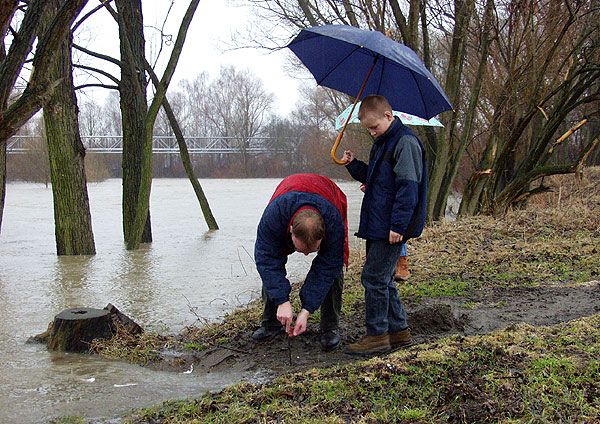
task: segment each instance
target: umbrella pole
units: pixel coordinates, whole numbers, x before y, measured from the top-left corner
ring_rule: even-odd
[[[358,93],[353,104],[347,119],[346,120],[332,147],[330,154],[331,157],[334,162],[339,165],[345,165],[347,161],[337,159],[336,154],[337,149],[343,137],[346,128],[348,124],[358,102],[364,90],[372,72],[378,60],[378,56],[375,56],[374,60]]]

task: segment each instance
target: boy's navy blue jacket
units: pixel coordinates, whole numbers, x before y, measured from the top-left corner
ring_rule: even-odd
[[[325,236],[321,242],[319,251],[313,261],[300,292],[302,307],[312,314],[320,306],[336,278],[340,277],[343,271],[345,244],[347,233],[345,219],[335,205],[320,195],[308,192],[290,191],[273,198],[265,210],[258,226],[255,247],[255,262],[269,300],[279,305],[288,301],[291,288],[290,282],[286,277],[287,256],[295,251],[289,230],[292,218],[299,209],[306,206],[314,208],[322,215],[325,226]],[[340,192],[341,196],[346,197]]]
[[[359,228],[357,236],[369,240],[388,240],[390,230],[403,235],[403,242],[421,234],[425,223],[427,204],[427,168],[424,148],[415,134],[396,117],[386,132],[375,140],[370,153],[369,164],[356,159],[345,165],[352,177],[366,185],[361,211]]]

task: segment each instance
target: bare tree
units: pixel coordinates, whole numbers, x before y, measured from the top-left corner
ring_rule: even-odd
[[[41,108],[59,82],[50,79],[48,72],[59,46],[70,33],[71,24],[88,0],[76,0],[64,2],[44,32],[42,28],[42,18],[49,5],[45,0],[31,0],[20,5],[17,0],[2,0],[0,4],[0,26],[2,41],[0,57],[0,151],[5,152],[7,140]],[[25,88],[15,100],[9,104],[9,98],[13,92],[17,81],[37,39],[37,43],[32,61],[33,70],[29,75]],[[6,170],[6,162],[5,153],[1,153],[0,158],[0,217],[4,205]],[[6,50],[8,43],[10,47]]]
[[[145,159],[144,146],[146,142],[146,119],[148,115],[148,108],[146,95],[148,83],[145,70],[145,43],[141,0],[114,0],[119,14],[115,14],[118,25],[121,57],[120,63],[121,75],[119,88],[123,135],[123,150],[122,159],[123,181],[122,206],[124,238],[127,246],[135,248],[138,242],[138,237],[135,225],[143,176],[141,172],[141,165]],[[147,210],[140,238],[141,243],[152,242],[150,211]]]
[[[125,185],[130,188],[123,193],[124,234],[127,249],[137,249],[140,243],[150,239],[149,203],[152,177],[152,144],[156,119],[166,96],[166,92],[172,77],[185,40],[186,34],[200,0],[191,0],[182,21],[169,59],[162,77],[155,85],[156,91],[150,105],[146,108],[146,89],[147,85],[146,72],[149,67],[145,59],[142,11],[140,0],[116,0],[118,12],[107,3],[102,4],[112,14],[119,26],[121,53],[121,61],[89,50],[79,46],[79,50],[115,64],[121,68],[121,81],[99,69],[93,69],[116,83],[121,95],[121,113],[124,133],[128,127],[131,131],[129,155],[125,159],[125,132],[124,141],[123,177]]]
[[[551,164],[557,145],[568,141],[570,135],[588,122],[586,116],[599,114],[598,104],[600,93],[597,82],[600,77],[599,9],[597,4],[566,1],[547,8],[543,2],[525,3],[512,3],[503,12],[496,28],[497,37],[492,50],[495,78],[488,80],[486,91],[488,107],[494,112],[489,117],[487,138],[483,155],[466,189],[460,212],[466,214],[481,212],[501,213],[512,205],[525,201],[529,196],[550,189],[543,184],[543,177],[555,174],[579,172],[587,158],[598,144],[598,132],[592,134],[580,149],[575,160]],[[537,187],[530,186],[534,181],[541,181]]]
[[[187,175],[190,181],[198,199],[207,224],[211,230],[216,230],[219,228],[215,218],[212,213],[207,199],[203,190],[194,173],[184,136],[175,114],[165,95],[162,104],[164,111],[176,138],[180,151],[180,155]],[[158,78],[147,62],[147,70],[150,75],[154,85],[158,88],[159,84]]]
[[[139,193],[136,204],[136,211],[131,236],[126,242],[128,249],[137,249],[142,239],[142,235],[146,224],[149,208],[150,192],[152,177],[152,148],[153,130],[156,117],[166,95],[167,89],[171,80],[184,44],[188,29],[200,0],[191,0],[181,23],[175,43],[165,70],[156,88],[156,92],[148,109],[148,113],[145,117],[145,137],[141,156],[140,171],[141,177]]]
[[[71,38],[67,37],[58,48],[55,59],[49,69],[49,80],[61,81],[44,106],[44,119],[49,153],[54,209],[56,247],[58,255],[88,255],[95,254],[95,250],[85,173],[85,150],[79,133],[77,100],[73,83],[71,55]],[[43,24],[50,25],[61,4],[61,0],[49,0]]]
[[[181,125],[185,130],[185,135],[190,136],[211,136],[210,129],[206,118],[201,114],[205,107],[204,104],[210,101],[208,95],[209,75],[205,72],[201,72],[192,80],[182,80],[178,85],[177,89],[170,93],[170,101]]]
[[[202,116],[206,117],[220,136],[235,138],[238,142],[237,146],[242,154],[245,177],[249,175],[249,155],[248,150],[250,139],[260,134],[268,116],[273,103],[273,95],[265,90],[261,80],[247,70],[238,71],[231,66],[221,68],[219,77],[210,84],[207,91],[208,101],[203,102]]]

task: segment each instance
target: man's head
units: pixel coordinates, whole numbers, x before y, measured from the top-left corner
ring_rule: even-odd
[[[358,114],[359,119],[361,123],[369,132],[373,137],[377,138],[386,132],[392,123],[394,119],[392,108],[388,101],[384,96],[376,95],[369,95],[362,100]]]
[[[315,210],[311,209],[305,209],[298,212],[294,217],[290,229],[293,243],[296,250],[297,251],[306,255],[318,251],[322,240],[325,234],[324,223],[322,216]]]

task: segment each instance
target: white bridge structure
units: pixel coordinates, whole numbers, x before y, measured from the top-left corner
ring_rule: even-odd
[[[262,154],[285,153],[292,151],[295,144],[292,137],[281,138],[269,137],[251,137],[247,138],[233,137],[215,137],[194,136],[185,138],[187,149],[190,154]],[[122,136],[81,136],[86,152],[107,153],[122,153]],[[13,136],[7,142],[7,154],[25,153],[32,150],[39,149],[43,141],[41,136]],[[153,153],[179,154],[179,148],[175,136],[154,136],[152,149]]]

